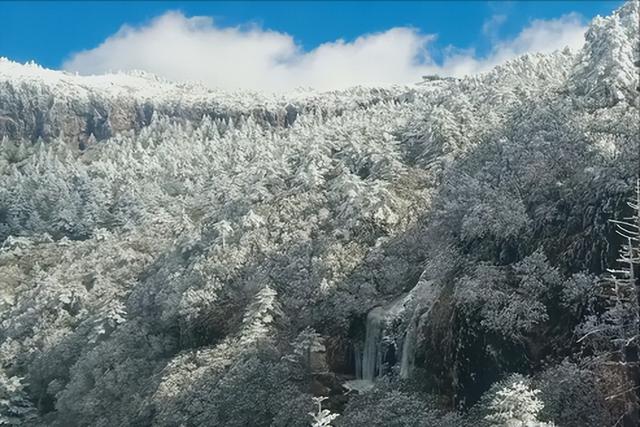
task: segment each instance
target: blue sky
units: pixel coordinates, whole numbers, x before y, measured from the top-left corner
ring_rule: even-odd
[[[479,62],[496,52],[497,46],[514,41],[522,32],[536,23],[552,22],[585,24],[596,15],[609,15],[622,1],[479,1],[341,2],[337,1],[275,2],[152,2],[80,2],[4,2],[0,3],[0,55],[21,62],[33,60],[48,68],[63,68],[84,73],[97,73],[113,69],[145,68],[173,79],[182,79],[180,71],[151,59],[139,62],[132,47],[130,58],[114,57],[126,46],[138,46],[139,52],[150,53],[149,38],[144,37],[145,28],[151,35],[155,24],[176,32],[176,43],[170,42],[177,52],[197,50],[197,56],[179,59],[200,63],[200,59],[215,56],[221,61],[225,60],[220,50],[208,51],[203,42],[222,43],[230,39],[214,37],[222,30],[239,26],[237,37],[228,42],[230,46],[240,37],[250,34],[268,35],[273,33],[287,36],[291,41],[268,42],[255,48],[261,50],[274,48],[270,61],[277,65],[284,61],[290,63],[317,63],[336,56],[335,51],[325,55],[304,55],[325,44],[334,46],[338,39],[352,44],[357,38],[379,33],[390,34],[385,40],[391,51],[395,45],[406,46],[406,55],[422,55],[422,49],[428,50],[428,58],[421,57],[416,61],[438,64],[461,52]],[[133,29],[117,47],[110,50],[95,50],[101,43],[117,33],[125,23]],[[199,74],[184,74],[185,80],[210,80],[227,86],[225,78],[215,75],[210,78],[203,72]],[[476,70],[470,65],[465,68],[447,68],[444,73],[456,74]],[[368,54],[383,63],[387,51],[373,49],[374,53]],[[173,11],[174,22],[157,21],[169,11]],[[230,53],[228,60],[245,64],[242,57]],[[203,67],[218,68],[218,62],[202,61]],[[179,37],[185,34],[208,34],[205,38]],[[350,65],[341,59],[337,62],[348,70],[341,74],[347,76]],[[392,79],[390,71],[377,79],[381,81]],[[194,17],[210,17],[209,21],[188,21]],[[76,53],[93,49],[92,53],[74,57]],[[413,36],[400,31],[388,32],[394,29],[409,30]],[[532,49],[542,50],[540,40]],[[265,65],[247,61],[246,66]],[[519,53],[527,47],[520,46],[514,52]],[[289,43],[273,48],[272,43]],[[186,47],[179,46],[177,40],[186,43]],[[249,48],[247,55],[257,53]],[[391,56],[388,60],[396,60],[400,57]]]

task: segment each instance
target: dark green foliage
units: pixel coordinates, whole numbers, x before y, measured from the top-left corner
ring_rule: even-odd
[[[353,427],[366,426],[386,427],[390,426],[397,427],[452,427],[460,425],[461,420],[457,415],[437,409],[433,402],[421,395],[408,393],[402,391],[383,388],[353,397],[345,409],[344,413],[336,422],[337,426]]]
[[[540,418],[546,421],[555,422],[558,426],[569,427],[594,426],[607,426],[615,424],[615,420],[607,407],[606,398],[594,372],[580,367],[570,362],[565,361],[542,372],[535,382],[544,401],[544,407],[540,413]]]

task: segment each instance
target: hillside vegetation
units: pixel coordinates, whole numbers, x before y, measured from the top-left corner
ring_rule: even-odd
[[[608,426],[633,419],[634,383],[621,369],[614,302],[603,285],[623,243],[611,221],[632,216],[629,205],[640,171],[640,92],[639,3],[631,0],[612,15],[592,21],[582,51],[524,56],[483,74],[462,79],[432,79],[410,87],[269,95],[213,92],[198,86],[174,84],[143,73],[82,77],[0,59],[0,423],[63,426],[309,426],[316,406],[312,397],[327,397],[322,406],[339,415],[331,422],[336,426],[498,426],[507,425]]]

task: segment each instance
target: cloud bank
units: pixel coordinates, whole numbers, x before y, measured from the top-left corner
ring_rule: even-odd
[[[210,17],[187,17],[179,12],[168,12],[145,25],[137,27],[125,26],[98,46],[75,54],[62,65],[64,69],[82,74],[99,74],[111,71],[140,69],[178,81],[198,81],[214,88],[284,91],[303,86],[323,90],[340,89],[356,85],[381,86],[419,82],[426,73],[458,77],[485,71],[496,65],[527,52],[548,52],[568,46],[574,49],[581,47],[586,28],[577,14],[566,15],[558,19],[533,21],[513,39],[501,40],[492,37],[493,48],[487,56],[477,57],[474,50],[446,49],[442,61],[436,64],[429,52],[430,45],[436,36],[432,34],[423,34],[414,28],[398,27],[379,33],[365,34],[350,42],[339,40],[321,45],[310,51],[304,51],[289,34],[266,30],[255,26],[243,27],[218,27]],[[486,22],[485,31],[501,23],[505,18],[498,16]]]

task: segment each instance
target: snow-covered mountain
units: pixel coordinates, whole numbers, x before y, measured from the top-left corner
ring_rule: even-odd
[[[573,91],[610,102],[634,96],[637,77],[634,65],[638,60],[638,50],[635,41],[637,26],[631,9],[635,3],[631,2],[615,16],[595,19],[587,35],[588,42],[583,50],[576,55],[567,51],[549,56],[527,55],[481,76],[462,79],[434,79],[413,86],[384,89],[361,88],[320,94],[307,89],[285,94],[229,93],[194,84],[174,83],[145,72],[122,73],[93,76],[82,76],[42,68],[35,63],[21,64],[0,57],[0,136],[36,141],[39,137],[46,141],[62,136],[67,141],[85,142],[92,135],[100,141],[127,130],[138,130],[149,125],[154,112],[187,121],[198,121],[207,116],[211,118],[235,118],[252,116],[260,122],[272,126],[286,126],[292,124],[298,113],[320,109],[330,114],[364,107],[382,101],[412,102],[415,92],[445,91],[459,89],[466,93],[482,92],[482,86],[495,92],[498,85],[505,92],[517,87],[524,91],[548,90],[570,79]]]
[[[39,137],[46,141],[59,137],[67,141],[86,142],[92,135],[99,141],[128,130],[138,130],[149,125],[154,113],[186,121],[198,122],[204,117],[231,119],[250,117],[267,126],[288,126],[294,123],[297,113],[310,109],[320,109],[332,112],[360,108],[369,104],[386,100],[403,101],[402,96],[407,90],[403,88],[369,90],[362,88],[343,93],[336,92],[319,95],[304,89],[285,95],[272,95],[246,92],[232,93],[214,90],[198,85],[171,82],[145,72],[124,73],[94,76],[81,76],[42,68],[36,64],[19,64],[0,57],[0,106],[0,135],[36,141]]]
[[[71,426],[146,425],[302,426],[310,424],[315,397],[328,396],[325,406],[339,415],[334,425],[479,426],[514,425],[609,426],[628,413],[630,379],[618,367],[610,304],[601,280],[615,263],[620,242],[608,220],[630,216],[626,201],[640,172],[639,3],[631,0],[610,16],[592,21],[582,50],[526,55],[480,75],[457,79],[429,79],[413,86],[355,89],[322,93],[306,90],[288,94],[228,93],[168,81],[143,73],[83,77],[0,59],[0,423]]]

